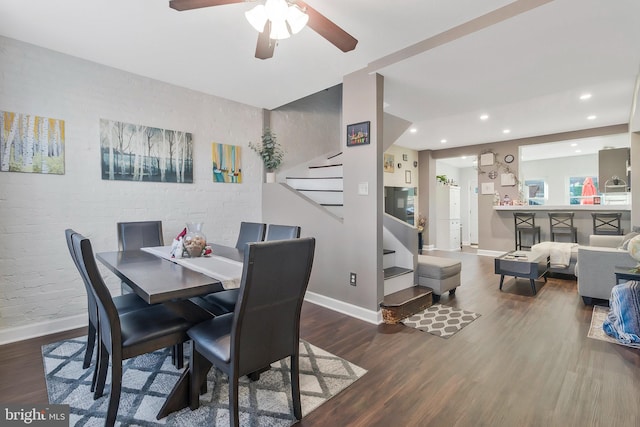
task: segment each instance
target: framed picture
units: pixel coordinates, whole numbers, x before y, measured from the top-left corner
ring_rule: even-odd
[[[483,182],[481,185],[481,194],[486,195],[490,194],[493,195],[494,193],[494,183],[492,182]]]
[[[407,161],[408,160],[408,156],[407,154],[403,154],[402,157],[403,157],[403,161]]]
[[[365,145],[370,144],[369,134],[370,130],[370,121],[347,125],[347,146],[354,146]]]
[[[383,168],[384,172],[388,172],[393,173],[394,171],[394,155],[390,154],[384,154],[383,161]]]
[[[480,157],[480,166],[489,166],[494,164],[494,154],[490,152],[489,153],[481,154]]]
[[[405,183],[411,183],[411,172],[412,171],[409,170],[405,171]]]

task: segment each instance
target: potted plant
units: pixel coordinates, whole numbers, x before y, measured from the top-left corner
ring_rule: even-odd
[[[249,141],[249,147],[261,156],[264,165],[266,170],[266,182],[271,183],[275,182],[275,172],[280,166],[284,157],[284,151],[281,145],[277,142],[275,133],[274,133],[268,128],[266,128],[261,138],[261,143],[255,144]]]

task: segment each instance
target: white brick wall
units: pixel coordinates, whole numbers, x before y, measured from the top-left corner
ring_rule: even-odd
[[[248,146],[248,141],[257,141],[261,134],[262,114],[260,109],[156,81],[9,39],[0,37],[0,110],[57,118],[65,120],[65,176],[0,172],[0,339],[10,331],[85,313],[86,296],[79,275],[72,262],[65,243],[64,230],[71,227],[90,238],[96,252],[117,249],[116,226],[117,221],[163,220],[165,242],[169,242],[187,221],[202,221],[208,240],[234,245],[241,220],[256,221],[261,219],[261,194],[262,166],[257,156],[248,149],[243,150],[243,184],[213,184],[211,166],[211,142]],[[194,184],[135,183],[101,180],[99,153],[99,118],[191,132],[194,138]],[[103,268],[104,276],[115,293],[119,282]]]

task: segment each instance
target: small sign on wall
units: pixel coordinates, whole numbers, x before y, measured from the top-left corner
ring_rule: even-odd
[[[490,152],[491,153],[485,153],[480,155],[480,166],[489,166],[494,164],[494,154]]]
[[[485,182],[481,184],[481,192],[483,195],[488,194],[489,194],[493,195],[495,190],[494,189],[494,183],[492,182]]]
[[[516,185],[516,181],[515,176],[513,173],[504,173],[506,174],[501,174],[501,186],[514,186]]]

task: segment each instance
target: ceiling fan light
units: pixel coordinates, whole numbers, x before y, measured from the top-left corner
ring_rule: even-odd
[[[266,14],[269,20],[273,22],[278,21],[284,21],[287,16],[288,6],[286,0],[267,0],[265,4],[265,8]]]
[[[287,27],[286,20],[281,20],[275,21],[271,20],[271,29],[270,38],[274,40],[280,40],[285,39],[290,37],[290,33]]]
[[[264,5],[260,4],[250,10],[245,12],[245,16],[251,26],[259,32],[263,32],[267,19],[267,14]]]
[[[297,6],[293,5],[288,8],[286,21],[289,25],[291,29],[292,34],[296,34],[304,28],[309,20],[309,16],[305,13]]]

